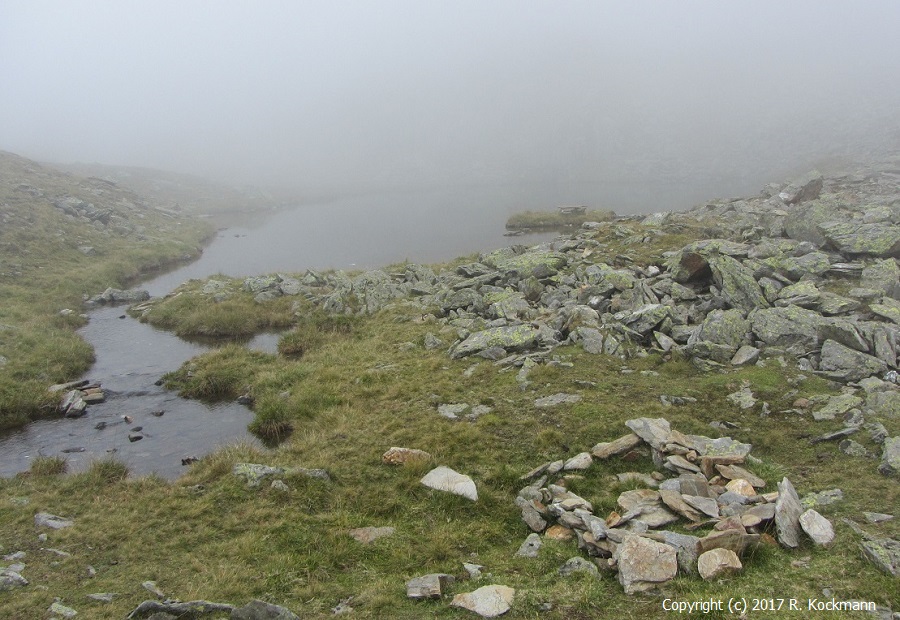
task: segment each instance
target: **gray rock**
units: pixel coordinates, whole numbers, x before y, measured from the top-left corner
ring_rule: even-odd
[[[558,574],[563,577],[568,577],[578,573],[585,573],[593,576],[599,578],[599,571],[596,565],[580,556],[576,556],[567,560],[558,570]]]
[[[828,322],[825,318],[813,311],[791,306],[782,308],[766,308],[755,311],[750,314],[751,329],[759,339],[769,346],[782,347],[796,350],[803,355],[817,348],[819,343],[819,330]]]
[[[469,405],[465,403],[454,403],[450,404],[442,404],[437,407],[438,412],[441,416],[452,420],[456,420],[470,409]]]
[[[528,324],[492,328],[470,334],[467,338],[452,348],[451,358],[457,359],[494,347],[500,347],[508,351],[519,351],[535,347],[540,331]]]
[[[736,352],[730,361],[731,364],[735,366],[741,366],[755,364],[760,355],[760,351],[758,348],[748,345],[742,345]]]
[[[35,527],[47,527],[53,529],[61,529],[73,526],[74,525],[74,521],[48,513],[40,512],[35,515],[34,520]]]
[[[818,512],[812,509],[807,509],[799,518],[800,525],[803,530],[817,545],[826,546],[830,545],[834,541],[835,533],[832,524]]]
[[[603,345],[603,336],[600,331],[594,328],[586,327],[578,327],[577,332],[581,340],[583,349],[588,353],[593,354],[601,354],[604,352]]]
[[[615,440],[611,442],[599,443],[592,448],[591,453],[595,458],[604,459],[624,453],[634,449],[641,444],[642,440],[638,435],[631,433]]]
[[[721,577],[726,574],[740,572],[743,567],[737,554],[732,549],[716,548],[699,555],[697,568],[700,575],[704,580],[711,580]]]
[[[614,555],[619,569],[618,578],[626,594],[632,594],[649,591],[675,578],[678,568],[676,553],[675,549],[669,545],[638,536],[628,535],[617,547]]]
[[[859,407],[863,403],[863,399],[852,394],[843,394],[830,397],[825,405],[813,413],[814,419],[818,421],[825,420],[831,420],[838,416],[842,416],[852,409]]]
[[[537,533],[531,533],[521,545],[515,555],[519,557],[536,558],[542,545],[542,541],[540,537]]]
[[[738,391],[727,395],[725,399],[737,406],[742,410],[750,409],[754,407],[757,401],[749,387],[745,387]]]
[[[18,587],[25,587],[30,583],[22,575],[8,568],[0,571],[0,592],[5,591],[12,590]]]
[[[553,395],[536,399],[534,402],[534,406],[540,408],[547,408],[557,406],[561,404],[573,404],[578,402],[583,398],[579,395],[575,394],[558,393]]]
[[[896,436],[891,438],[887,438],[882,445],[882,461],[878,468],[879,472],[886,476],[896,476],[900,475],[900,436]]]
[[[247,487],[258,487],[263,479],[270,476],[277,476],[284,475],[286,471],[283,467],[273,467],[260,464],[248,463],[236,463],[232,469],[232,474],[245,480]]]
[[[455,582],[455,578],[451,575],[442,573],[433,573],[411,579],[406,583],[407,597],[415,600],[440,599],[444,590]]]
[[[446,345],[443,341],[432,333],[429,332],[425,334],[424,341],[424,346],[426,350],[433,350],[442,348]]]
[[[669,441],[671,431],[671,427],[668,421],[662,418],[636,418],[625,421],[626,426],[653,448],[659,450],[663,450]]]
[[[892,515],[883,513],[863,512],[863,515],[867,522],[874,524],[879,523],[891,520],[895,517]]]
[[[457,594],[451,602],[450,606],[466,609],[486,618],[497,617],[509,611],[515,595],[515,589],[502,585],[489,585],[480,588],[472,592]]]
[[[878,223],[862,223],[842,221],[820,223],[818,229],[829,245],[844,255],[850,257],[861,255],[869,255],[883,258],[900,256],[900,227]]]
[[[593,460],[590,453],[586,452],[583,452],[567,460],[564,465],[563,469],[567,471],[576,470],[584,470],[589,469],[592,464]]]
[[[843,493],[841,489],[830,489],[815,493],[810,493],[804,496],[801,501],[802,508],[812,508],[828,506],[843,500]]]
[[[427,487],[441,491],[449,492],[464,497],[473,501],[477,501],[478,497],[477,490],[475,484],[470,477],[461,474],[447,467],[441,466],[432,470],[421,479],[420,483]]]
[[[730,306],[748,312],[755,309],[768,307],[769,304],[762,292],[751,271],[729,256],[722,255],[710,258],[709,262],[715,283],[720,288],[722,295]]]
[[[785,477],[778,485],[778,497],[775,508],[775,518],[778,542],[789,548],[797,548],[799,544],[799,532],[800,528],[799,519],[802,509],[799,497],[790,481]]]
[[[47,611],[52,614],[66,618],[73,618],[79,614],[76,610],[62,604],[58,602],[53,602]]]
[[[87,595],[87,598],[94,601],[106,603],[112,602],[115,598],[120,595],[117,593],[93,593]]]
[[[288,609],[284,607],[258,600],[254,600],[242,607],[235,608],[231,611],[230,620],[299,620],[299,617]]]
[[[849,348],[832,340],[826,340],[822,346],[821,357],[819,367],[821,373],[830,378],[841,381],[848,382],[857,381],[870,376],[884,373],[887,369],[885,362],[877,358]]]

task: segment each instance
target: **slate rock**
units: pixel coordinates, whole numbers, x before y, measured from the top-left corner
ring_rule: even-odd
[[[658,450],[663,450],[669,440],[671,432],[671,427],[668,421],[662,418],[637,418],[626,421],[625,425],[652,447]]]
[[[30,583],[22,575],[17,572],[10,569],[5,569],[0,572],[0,592],[5,591],[12,590],[18,587],[25,587]]]
[[[880,473],[886,476],[896,476],[900,475],[900,436],[885,439],[882,445],[883,454],[881,463],[878,469]]]
[[[534,406],[540,408],[547,408],[557,406],[561,404],[573,404],[578,402],[583,398],[577,394],[556,393],[556,394],[540,398],[534,401]]]
[[[618,578],[626,594],[632,594],[649,591],[675,578],[678,568],[676,553],[675,549],[668,545],[634,535],[628,535],[621,544],[617,546],[615,554],[618,570]]]
[[[76,610],[62,604],[58,602],[53,602],[47,611],[52,614],[66,618],[73,618],[79,614]]]
[[[802,508],[799,497],[789,479],[785,477],[778,485],[778,497],[775,507],[775,519],[778,542],[789,548],[797,548],[800,543],[799,535],[800,527],[799,518],[802,512]]]
[[[718,578],[728,574],[740,572],[743,567],[737,554],[733,550],[722,548],[716,548],[700,555],[698,559],[698,571],[701,577],[705,580],[710,580]]]
[[[421,479],[420,483],[430,488],[441,491],[449,492],[464,497],[473,501],[477,501],[478,497],[477,490],[475,484],[470,477],[461,474],[448,467],[440,466],[432,470]]]
[[[511,326],[497,327],[470,334],[467,338],[452,348],[451,357],[456,359],[475,354],[481,351],[494,347],[499,347],[509,351],[519,351],[531,348],[536,344],[540,331],[528,324]]]
[[[468,593],[461,593],[456,595],[450,604],[451,606],[466,609],[486,618],[497,617],[509,611],[515,594],[515,589],[502,585],[489,585]]]
[[[542,545],[542,541],[540,537],[537,533],[532,533],[527,537],[518,550],[515,555],[519,557],[536,558]]]
[[[615,440],[611,442],[599,443],[592,448],[591,453],[596,459],[604,459],[622,454],[631,450],[639,446],[642,440],[638,435],[631,433]]]
[[[128,619],[147,618],[155,614],[170,614],[178,618],[192,618],[208,614],[221,613],[230,614],[235,606],[229,604],[215,603],[203,600],[182,602],[178,601],[161,601],[149,600],[141,603],[128,615]]]
[[[807,509],[799,518],[800,525],[803,530],[817,545],[826,546],[830,545],[834,541],[835,533],[832,524],[818,512],[812,509]]]
[[[415,600],[440,599],[444,590],[455,582],[455,578],[451,575],[443,573],[433,573],[411,579],[406,583],[407,597]]]

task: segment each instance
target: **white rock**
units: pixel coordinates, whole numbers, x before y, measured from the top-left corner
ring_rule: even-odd
[[[473,501],[477,501],[478,497],[476,486],[470,477],[461,474],[448,467],[441,466],[432,470],[421,479],[421,484],[436,490],[449,492],[464,497]]]
[[[472,592],[457,594],[451,602],[451,606],[458,607],[472,611],[487,619],[499,616],[509,611],[515,594],[515,589],[501,585],[490,585],[478,589]]]
[[[800,526],[806,533],[816,544],[825,546],[829,545],[834,541],[835,533],[832,525],[828,520],[815,510],[809,509],[804,512],[799,518]]]

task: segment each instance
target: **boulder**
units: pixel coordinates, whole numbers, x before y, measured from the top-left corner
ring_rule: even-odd
[[[407,597],[415,600],[436,599],[440,599],[445,589],[454,583],[455,579],[452,575],[441,573],[433,573],[411,579],[406,583]]]
[[[826,319],[814,311],[796,307],[763,308],[751,313],[749,316],[752,332],[767,345],[792,349],[801,354],[805,354],[819,347],[819,330],[827,323]]]
[[[536,558],[542,545],[542,541],[540,537],[537,533],[531,533],[521,545],[515,555],[519,557]]]
[[[478,497],[476,486],[470,477],[461,474],[447,467],[441,466],[432,470],[421,479],[420,483],[427,487],[441,491],[449,492],[464,497],[473,501],[477,501]]]
[[[599,578],[599,571],[596,565],[580,556],[575,556],[566,561],[558,570],[558,574],[563,577],[568,577],[578,573],[584,573]]]
[[[61,529],[73,526],[75,521],[44,512],[40,512],[35,515],[34,520],[35,527],[47,527],[53,529]]]
[[[245,480],[247,487],[258,487],[263,479],[271,476],[284,475],[286,470],[281,467],[273,467],[260,464],[246,463],[236,463],[232,469],[232,474]]]
[[[808,201],[818,199],[823,186],[823,177],[818,171],[813,170],[794,180],[781,191],[777,196],[786,204],[797,204]]]
[[[900,256],[900,227],[879,223],[864,223],[843,221],[822,222],[817,227],[828,244],[843,255],[850,257],[861,255],[869,255],[881,258]]]
[[[618,579],[627,595],[649,591],[675,578],[678,570],[676,552],[674,548],[666,544],[657,542],[635,535],[627,535],[622,543],[618,545],[614,556],[618,566]]]
[[[840,381],[847,382],[857,381],[873,375],[884,373],[887,369],[886,363],[880,359],[852,349],[832,340],[826,340],[822,347],[819,368],[820,372],[829,378]]]
[[[699,328],[691,336],[688,341],[686,351],[690,354],[725,364],[731,361],[750,329],[750,321],[746,320],[741,311],[734,309],[728,310],[713,310],[708,314]]]
[[[799,516],[799,522],[802,529],[817,545],[826,546],[830,545],[834,541],[835,533],[832,524],[818,512],[812,509],[809,509]]]
[[[802,508],[799,497],[789,479],[785,477],[778,485],[778,498],[775,505],[775,519],[778,541],[784,546],[790,548],[796,548],[800,545],[799,534],[800,528],[799,519],[802,512]]]
[[[497,617],[509,611],[515,594],[515,589],[502,585],[489,585],[468,593],[461,593],[456,595],[450,604],[451,606],[466,609],[486,618]]]
[[[739,558],[735,552],[729,549],[722,548],[718,548],[706,552],[700,555],[698,559],[697,569],[701,577],[705,580],[712,580],[733,573],[739,572],[743,569]]]
[[[759,308],[765,308],[770,306],[759,285],[754,278],[752,272],[735,259],[726,255],[710,257],[709,263],[714,281],[721,291],[722,296],[730,306],[747,312]]]
[[[467,338],[452,348],[451,357],[456,359],[472,355],[493,347],[500,347],[508,351],[520,351],[534,347],[540,334],[539,330],[527,324],[508,326],[491,328],[470,334]]]
[[[879,472],[886,476],[900,476],[900,436],[885,439],[882,445],[882,461],[878,468]]]
[[[636,418],[625,422],[626,426],[652,447],[658,450],[663,450],[665,446],[669,441],[671,433],[671,427],[668,421],[662,418]]]

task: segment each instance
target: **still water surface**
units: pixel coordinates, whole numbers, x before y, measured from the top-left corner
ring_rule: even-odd
[[[220,231],[199,260],[140,285],[155,296],[164,295],[191,278],[204,278],[220,273],[239,277],[279,271],[300,273],[307,269],[368,269],[406,260],[423,263],[444,261],[470,253],[495,249],[514,243],[534,244],[556,236],[550,233],[512,239],[502,236],[507,215],[520,208],[520,198],[511,198],[507,187],[463,192],[435,192],[351,197],[326,204],[302,206],[249,216],[245,222]],[[236,402],[211,405],[180,398],[177,394],[155,385],[160,377],[211,346],[189,342],[125,316],[124,307],[96,309],[80,333],[95,349],[96,363],[83,378],[101,382],[108,395],[107,402],[90,406],[83,418],[40,420],[0,438],[0,475],[7,476],[26,470],[37,456],[61,456],[67,459],[69,471],[81,471],[95,460],[111,456],[127,464],[135,476],[154,472],[171,479],[185,471],[180,459],[203,456],[219,446],[236,441],[258,442],[245,430],[254,414]],[[273,352],[278,335],[262,334],[247,345]],[[131,443],[127,435],[139,425],[144,439]]]

